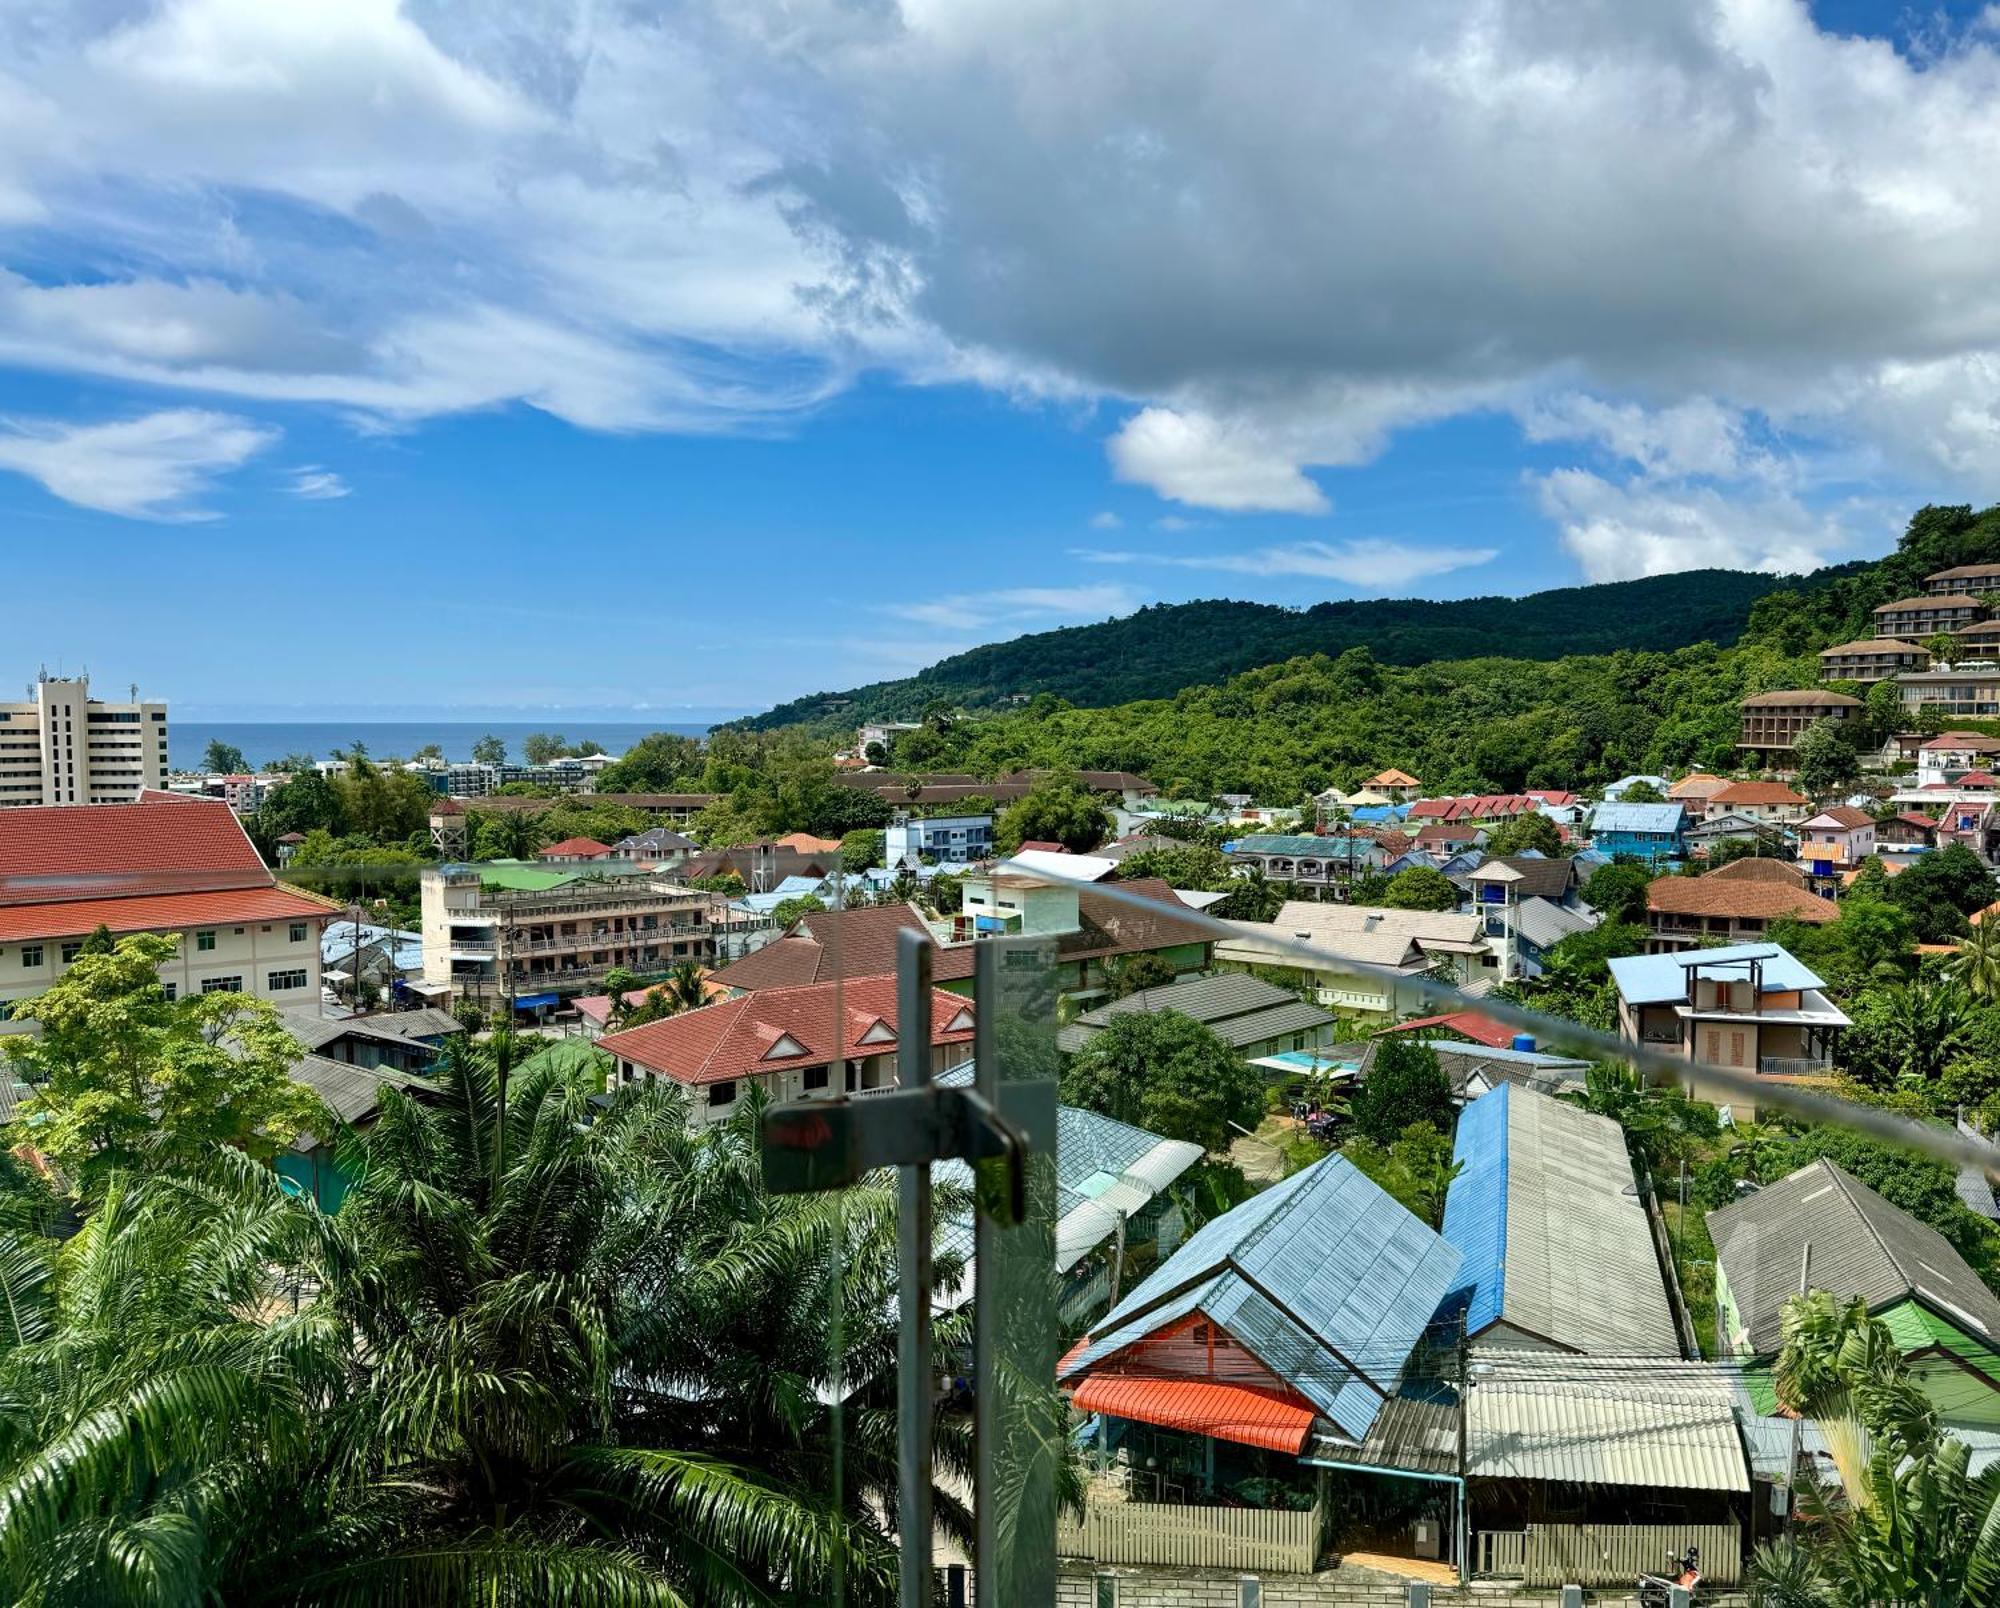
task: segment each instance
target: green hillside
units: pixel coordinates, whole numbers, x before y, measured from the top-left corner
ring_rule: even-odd
[[[1699,642],[1734,642],[1757,601],[1777,590],[1816,587],[1866,568],[1853,564],[1800,579],[1722,570],[1700,570],[1625,582],[1552,590],[1520,598],[1340,601],[1303,608],[1223,600],[1153,605],[1123,618],[1029,635],[956,654],[909,678],[797,699],[738,724],[758,730],[829,719],[915,718],[933,699],[974,710],[1017,696],[1046,693],[1078,706],[1102,706],[1165,696],[1295,657],[1365,647],[1380,664],[1413,665],[1494,655],[1537,660],[1629,650],[1666,651]]]
[[[1917,513],[1895,552],[1879,562],[1849,565],[1767,593],[1749,605],[1739,641],[1726,647],[1709,641],[1665,651],[1620,651],[1547,660],[1516,657],[1449,659],[1412,666],[1387,665],[1370,646],[1293,658],[1171,696],[1086,709],[1044,697],[1025,708],[962,720],[934,720],[896,742],[895,765],[992,775],[1022,767],[1127,768],[1148,775],[1170,794],[1197,796],[1242,790],[1274,803],[1294,802],[1330,784],[1350,786],[1384,765],[1410,770],[1432,791],[1511,790],[1527,786],[1588,788],[1629,772],[1692,766],[1734,767],[1739,699],[1754,692],[1818,684],[1817,650],[1869,632],[1869,612],[1877,603],[1912,594],[1928,572],[1964,563],[2000,561],[2000,508],[1928,507]],[[1867,700],[1875,736],[1901,724],[1890,683]]]

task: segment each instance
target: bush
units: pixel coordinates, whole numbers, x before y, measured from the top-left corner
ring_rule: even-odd
[[[1393,1144],[1412,1123],[1426,1123],[1442,1134],[1450,1134],[1453,1124],[1451,1081],[1428,1046],[1398,1034],[1379,1040],[1359,1093],[1352,1102],[1352,1113],[1358,1133],[1384,1146]]]

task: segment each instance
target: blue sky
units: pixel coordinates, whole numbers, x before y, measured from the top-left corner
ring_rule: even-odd
[[[2000,496],[2000,10],[1793,3],[1354,8],[1274,3],[1253,15],[1139,0],[678,5],[645,22],[591,8],[181,0],[75,8],[48,0],[1,22],[0,295],[0,512],[10,543],[16,679],[46,662],[141,686],[204,718],[644,710],[693,719],[904,672],[975,643],[1172,599],[1506,594],[1716,563],[1784,571],[1884,550],[1915,503]]]

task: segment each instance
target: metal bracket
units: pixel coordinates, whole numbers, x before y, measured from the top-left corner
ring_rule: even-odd
[[[932,1085],[894,1088],[864,1096],[786,1102],[767,1109],[761,1126],[764,1185],[775,1194],[805,1193],[851,1186],[871,1171],[886,1167],[924,1165],[947,1159],[1000,1163],[997,1168],[975,1167],[983,1184],[997,1170],[996,1188],[980,1190],[980,1206],[1011,1227],[1026,1216],[1026,1143],[1018,1130],[973,1089]]]

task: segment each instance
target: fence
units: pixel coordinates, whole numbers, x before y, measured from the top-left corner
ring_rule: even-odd
[[[1059,1524],[1058,1551],[1063,1556],[1088,1558],[1100,1563],[1146,1564],[1309,1575],[1317,1563],[1320,1510],[1295,1511],[1126,1502],[1088,1502],[1080,1520],[1065,1516]]]
[[[1691,1544],[1699,1548],[1703,1578],[1714,1585],[1733,1585],[1740,1579],[1741,1543],[1737,1525],[1584,1525],[1539,1525],[1524,1531],[1477,1531],[1473,1571],[1480,1576],[1520,1579],[1527,1587],[1552,1587],[1564,1584],[1609,1585],[1631,1583],[1640,1572],[1659,1574],[1670,1553],[1679,1554]]]

